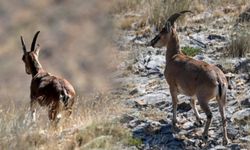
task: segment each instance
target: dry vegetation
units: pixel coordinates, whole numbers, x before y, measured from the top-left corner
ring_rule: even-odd
[[[230,57],[246,57],[248,53],[249,55],[250,53],[250,41],[249,43],[250,36],[250,32],[249,32],[250,27],[248,24],[248,26],[241,28],[237,29],[232,33],[231,37],[231,41],[228,47],[228,53]]]
[[[168,18],[170,14],[184,10],[191,10],[195,13],[203,12],[211,9],[216,11],[217,16],[221,16],[226,13],[235,12],[232,15],[237,14],[235,11],[238,13],[244,9],[248,1],[249,0],[240,0],[236,1],[226,0],[220,0],[218,1],[214,0],[209,2],[202,0],[117,0],[111,12],[114,14],[121,14],[117,22],[119,27],[122,29],[131,29],[133,25],[139,29],[146,26],[155,26],[156,29],[160,29],[164,25],[166,18]],[[233,5],[238,7],[232,10],[226,6],[231,6]],[[135,18],[133,22],[130,17]]]
[[[114,88],[109,78],[109,75],[120,61],[118,58],[112,43],[113,29],[111,17],[108,17],[110,13],[121,16],[115,24],[122,29],[128,30],[134,27],[146,29],[154,24],[156,29],[160,28],[164,23],[165,19],[171,14],[178,11],[186,9],[193,9],[198,12],[203,11],[207,8],[207,4],[202,0],[193,1],[189,0],[168,0],[117,0],[111,10],[109,0],[105,0],[101,2],[97,0],[90,1],[74,0],[70,1],[64,0],[46,0],[39,2],[14,0],[13,2],[5,1],[0,2],[0,71],[0,104],[0,149],[73,149],[77,147],[81,149],[90,149],[94,148],[111,149],[121,149],[125,145],[137,145],[141,142],[132,138],[130,133],[114,118],[127,111],[121,108],[119,98],[114,95],[110,94],[109,90]],[[60,129],[55,131],[50,129],[45,109],[38,110],[38,121],[34,124],[29,123],[28,109],[29,99],[29,88],[31,77],[25,74],[24,65],[21,60],[22,51],[19,38],[22,34],[27,40],[31,38],[36,30],[41,30],[41,34],[38,42],[41,46],[40,59],[41,63],[45,69],[57,75],[65,77],[75,86],[78,96],[74,111],[70,120],[62,121]],[[233,42],[232,50],[235,55],[239,56],[238,52],[234,52],[234,46],[238,47],[243,46],[243,51],[246,51],[246,44],[249,52],[249,42],[240,40],[244,43]],[[247,3],[247,0],[234,1],[226,0],[220,0],[221,4],[226,5],[232,3]],[[218,6],[217,1],[212,1],[210,7]],[[136,12],[141,15],[132,14]],[[249,39],[249,35],[244,39]],[[88,94],[93,92],[97,94]]]
[[[78,98],[77,104],[71,117],[69,120],[61,120],[58,130],[51,129],[47,118],[46,111],[41,108],[38,112],[37,123],[31,124],[29,121],[28,107],[24,105],[19,106],[20,110],[13,105],[9,106],[7,110],[1,107],[0,118],[1,124],[0,129],[1,149],[73,149],[77,147],[83,149],[101,148],[106,149],[120,149],[124,145],[134,144],[136,142],[128,131],[120,124],[118,120],[114,120],[123,111],[116,102],[114,97],[108,96],[98,93],[88,97]],[[115,107],[109,107],[111,106],[117,106]]]
[[[75,0],[71,1],[61,0],[47,0],[40,2],[34,2],[30,0],[24,1],[16,1],[11,2],[5,1],[0,1],[0,45],[0,80],[1,84],[0,91],[0,149],[73,149],[77,147],[81,149],[90,143],[95,144],[95,140],[107,134],[111,130],[109,135],[113,139],[124,138],[124,142],[116,140],[109,140],[100,145],[95,146],[107,149],[112,149],[112,146],[121,146],[127,143],[131,136],[117,121],[112,128],[104,125],[109,124],[113,124],[113,119],[118,117],[120,113],[125,111],[121,107],[116,97],[109,92],[115,88],[110,79],[110,75],[119,61],[115,52],[115,47],[112,46],[112,37],[113,29],[111,20],[108,16],[109,4],[105,1],[100,2],[96,0],[90,1]],[[46,112],[43,108],[39,109],[37,115],[38,115],[37,122],[32,125],[29,121],[29,89],[31,77],[26,74],[23,62],[21,61],[22,53],[20,38],[20,34],[25,37],[27,46],[31,44],[29,42],[37,30],[42,30],[38,42],[41,46],[40,57],[39,59],[43,67],[48,71],[56,75],[62,76],[69,80],[74,86],[77,92],[78,97],[70,120],[63,120],[56,131],[50,128]],[[93,136],[89,135],[89,129],[97,124],[106,131],[92,130]],[[89,140],[79,143],[78,134]],[[124,137],[118,137],[121,133]],[[115,133],[119,131],[119,135]]]

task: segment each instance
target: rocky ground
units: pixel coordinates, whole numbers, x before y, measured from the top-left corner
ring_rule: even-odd
[[[163,72],[165,65],[165,49],[159,49],[145,46],[148,41],[157,33],[149,34],[137,34],[135,29],[128,31],[121,31],[116,43],[120,48],[121,55],[128,55],[129,59],[120,64],[116,73],[117,82],[122,83],[123,86],[117,91],[121,93],[124,103],[124,107],[131,108],[129,113],[124,115],[121,122],[131,129],[134,137],[141,140],[141,144],[136,148],[143,149],[249,149],[250,137],[249,119],[250,113],[250,77],[249,73],[250,67],[250,61],[249,56],[242,58],[231,58],[225,57],[225,48],[228,44],[230,40],[230,32],[234,27],[235,22],[228,16],[213,18],[212,14],[209,22],[200,22],[200,19],[207,15],[206,13],[197,14],[189,17],[191,19],[187,25],[177,27],[181,46],[188,46],[201,48],[202,52],[194,57],[197,59],[203,60],[209,63],[218,65],[226,74],[230,81],[230,87],[228,91],[226,113],[228,125],[228,136],[231,142],[226,146],[222,146],[222,129],[221,118],[218,110],[218,106],[215,100],[209,102],[213,115],[213,120],[209,130],[209,139],[206,144],[200,139],[204,128],[204,124],[200,127],[195,124],[195,117],[190,105],[190,98],[179,94],[179,103],[177,111],[177,118],[180,131],[175,133],[171,130],[172,106],[171,97],[169,91],[169,87],[164,78]],[[200,109],[198,104],[198,108],[204,123],[206,118],[205,113]]]

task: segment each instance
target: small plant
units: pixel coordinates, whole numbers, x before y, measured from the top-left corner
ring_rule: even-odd
[[[140,147],[138,146],[142,145],[142,141],[141,140],[137,138],[133,138],[131,135],[129,138],[128,136],[128,142],[127,140],[128,144],[128,145],[133,146]]]
[[[201,52],[201,49],[187,46],[182,48],[182,52],[186,55],[191,56],[189,57],[193,57]]]
[[[231,35],[231,40],[230,44],[228,48],[228,55],[232,57],[245,57],[247,53],[250,53],[250,45],[249,38],[250,40],[250,35],[249,31],[250,27],[249,27],[245,29],[240,29],[242,30],[236,33]]]

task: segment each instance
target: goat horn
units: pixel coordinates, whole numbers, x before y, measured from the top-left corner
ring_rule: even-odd
[[[175,21],[179,18],[177,17],[179,17],[183,14],[188,12],[193,13],[192,11],[186,10],[184,11],[182,11],[178,13],[176,13],[169,17],[167,21],[165,26],[166,26],[170,23],[171,26],[173,26]]]
[[[31,46],[31,51],[34,51],[35,50],[35,46],[38,35],[40,32],[41,31],[37,31],[35,35],[34,36]]]
[[[27,52],[27,51],[22,35],[21,37],[21,41],[24,54],[25,53]]]

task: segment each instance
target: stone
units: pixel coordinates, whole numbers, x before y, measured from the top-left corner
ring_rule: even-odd
[[[219,145],[217,146],[216,146],[210,150],[226,150],[227,148],[225,146]]]
[[[240,133],[239,132],[234,126],[230,125],[229,124],[227,128],[228,138],[232,140],[233,140],[237,138],[239,136],[236,136]]]
[[[243,100],[239,103],[243,106],[246,107],[248,107],[249,109],[250,105],[250,98],[247,98]]]
[[[243,137],[240,138],[240,141],[248,143],[250,143],[250,134],[249,136]]]
[[[227,39],[223,36],[214,34],[210,34],[208,37],[209,40],[214,40],[216,39],[224,41]]]
[[[128,93],[131,95],[134,95],[138,93],[138,89],[134,89]]]
[[[137,119],[133,119],[135,120],[130,121],[128,125],[130,128],[134,128],[144,122],[144,121]]]
[[[187,112],[192,109],[191,105],[188,103],[184,102],[180,104],[178,104],[177,109],[178,111],[183,112]]]
[[[136,103],[142,106],[149,105],[156,105],[158,103],[162,103],[160,102],[166,101],[167,97],[166,94],[162,93],[156,93],[158,92],[154,93],[147,94],[134,100]]]
[[[243,59],[239,61],[235,66],[235,71],[238,73],[249,73],[250,71],[250,59]]]
[[[188,121],[186,122],[182,125],[183,130],[184,129],[191,129],[189,128],[193,127],[193,123]]]
[[[201,60],[206,62],[210,64],[215,64],[215,61],[208,57],[202,54],[199,54],[193,57],[193,58],[197,60]]]
[[[248,9],[244,11],[244,12],[239,15],[239,17],[238,21],[241,22],[250,22],[250,8],[248,8]]]
[[[239,111],[237,111],[237,112],[233,114],[232,118],[233,122],[239,123],[240,124],[244,126],[248,124],[249,124],[250,116],[250,108],[245,108],[247,109],[243,109]]]
[[[238,144],[231,144],[230,147],[231,150],[241,150],[241,146]]]
[[[132,120],[134,120],[134,117],[130,115],[126,114],[125,114],[121,117],[120,122],[123,123],[127,123],[131,121]]]

